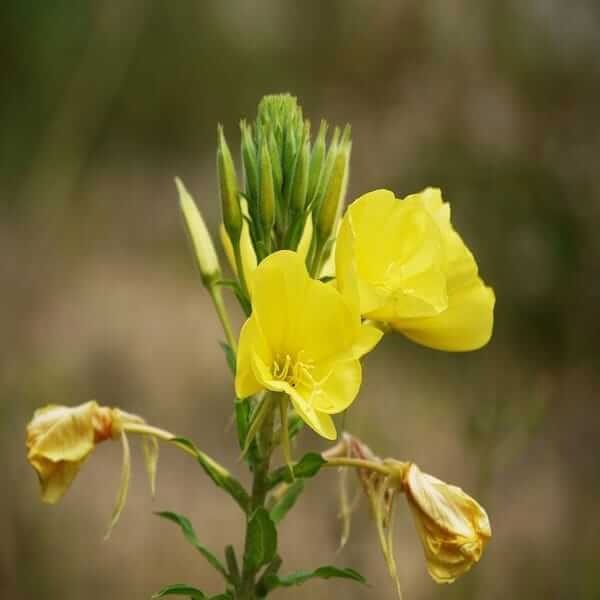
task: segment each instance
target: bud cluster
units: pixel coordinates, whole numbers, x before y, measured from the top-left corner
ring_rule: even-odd
[[[304,119],[302,111],[295,98],[288,94],[267,96],[259,104],[256,119],[253,123],[241,121],[241,160],[243,168],[243,185],[239,186],[233,159],[222,128],[218,132],[217,165],[224,226],[233,247],[237,263],[244,219],[248,223],[251,242],[258,262],[271,253],[283,249],[296,250],[304,237],[309,236],[306,260],[310,274],[316,275],[329,254],[345,197],[351,148],[350,127],[346,126],[343,131],[336,126],[328,141],[328,124],[322,120],[315,139],[311,140],[310,122]]]

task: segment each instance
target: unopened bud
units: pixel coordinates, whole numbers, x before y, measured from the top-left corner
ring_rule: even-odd
[[[226,229],[234,245],[238,243],[240,237],[242,226],[242,216],[240,204],[237,179],[234,164],[223,132],[223,128],[219,125],[218,134],[217,165],[219,184],[219,189],[222,207],[223,219]]]
[[[220,277],[220,268],[216,252],[210,235],[203,218],[193,199],[179,178],[175,179],[179,195],[179,202],[181,211],[184,218],[186,228],[203,282],[207,285]]]
[[[307,193],[308,202],[312,205],[314,203],[323,172],[325,157],[326,143],[327,123],[324,121],[321,122],[318,134],[312,150],[309,173],[309,177]]]
[[[240,122],[241,138],[241,151],[244,170],[244,174],[246,194],[251,205],[256,205],[259,193],[259,170],[256,146],[253,139],[252,132],[252,127],[244,121]]]
[[[290,189],[289,206],[292,212],[298,214],[303,213],[305,205],[307,193],[310,161],[310,149],[309,138],[310,134],[308,122],[306,123],[296,157]]]
[[[262,233],[267,246],[270,239],[271,231],[274,223],[276,202],[275,189],[271,159],[269,150],[266,141],[260,145],[260,183],[259,210]]]
[[[350,128],[346,127],[339,146],[336,150],[324,195],[320,205],[316,221],[316,229],[320,240],[323,243],[329,239],[334,230],[342,208],[346,194],[349,170],[349,163],[351,147],[350,136]]]

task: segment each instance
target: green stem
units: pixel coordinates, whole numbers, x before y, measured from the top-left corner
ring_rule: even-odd
[[[214,283],[212,283],[208,286],[208,290],[223,328],[227,342],[235,354],[237,350],[237,342],[232,330],[227,310],[224,303],[220,287]]]
[[[248,523],[253,513],[259,508],[264,507],[269,487],[268,482],[271,456],[273,449],[273,432],[274,410],[278,403],[278,394],[271,392],[274,401],[270,402],[271,409],[264,419],[258,436],[259,458],[255,466],[253,474],[252,492],[249,509],[247,513],[247,524],[245,542],[245,556],[251,551],[248,533]],[[250,566],[250,561],[244,560],[241,583],[236,598],[240,600],[254,600],[257,571]]]

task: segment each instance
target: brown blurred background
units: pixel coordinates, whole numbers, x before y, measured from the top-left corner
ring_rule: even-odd
[[[0,441],[4,484],[0,500],[0,597],[13,600],[145,599],[166,583],[188,582],[216,594],[221,582],[172,525],[153,517],[152,510],[170,509],[190,516],[202,541],[219,553],[227,542],[240,543],[241,515],[189,460],[167,447],[162,451],[156,501],[150,501],[137,443],[134,447],[134,478],[128,505],[110,541],[102,543],[119,477],[120,448],[106,443],[91,458],[63,502],[52,507],[40,504],[36,477],[25,461],[24,426],[36,407],[49,403],[77,404],[92,398],[142,414],[151,422],[187,436],[241,474],[230,429],[231,383],[217,342],[222,335],[193,267],[178,213],[173,176],[182,176],[214,229],[219,221],[214,159],[216,123],[222,122],[234,147],[238,144],[237,120],[254,116],[256,103],[264,93],[289,91],[298,96],[309,118],[353,125],[354,145],[350,197],[383,186],[403,195],[436,184],[452,204],[455,223],[477,256],[483,276],[498,292],[493,342],[481,352],[462,355],[438,354],[391,335],[366,361],[362,395],[346,416],[346,426],[381,454],[415,460],[425,470],[470,492],[488,508],[495,535],[480,565],[452,586],[436,586],[429,578],[407,509],[398,516],[397,555],[407,600],[600,599],[600,367],[598,359],[600,226],[600,4],[595,0],[372,2],[365,0],[248,2],[107,0],[95,2],[4,0],[0,9]],[[301,589],[277,592],[282,597],[394,598],[364,502],[358,509],[349,546],[336,556],[339,533],[335,474],[322,472],[282,526],[281,543],[287,571],[330,563],[357,568],[373,583],[371,589],[344,582],[314,582]],[[298,450],[324,448],[322,441],[307,431]]]

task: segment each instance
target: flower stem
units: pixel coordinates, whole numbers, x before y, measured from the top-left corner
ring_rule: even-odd
[[[271,409],[264,419],[258,435],[259,458],[254,468],[253,475],[252,491],[249,510],[247,514],[246,531],[244,551],[246,556],[252,551],[248,528],[251,516],[257,509],[265,506],[265,502],[269,487],[268,482],[271,456],[273,449],[273,432],[274,410],[278,403],[280,394],[271,392],[274,401],[270,402]],[[241,600],[254,600],[257,571],[251,567],[251,562],[245,558],[244,562],[241,582],[236,599]]]
[[[232,330],[228,313],[224,303],[220,287],[214,283],[213,283],[208,286],[208,290],[223,328],[227,342],[235,354],[237,350],[237,342]]]
[[[334,457],[330,458],[326,458],[326,463],[322,466],[327,467],[350,467],[364,469],[380,473],[380,474],[388,476],[392,475],[392,471],[388,465],[364,459],[360,459],[340,457]]]

